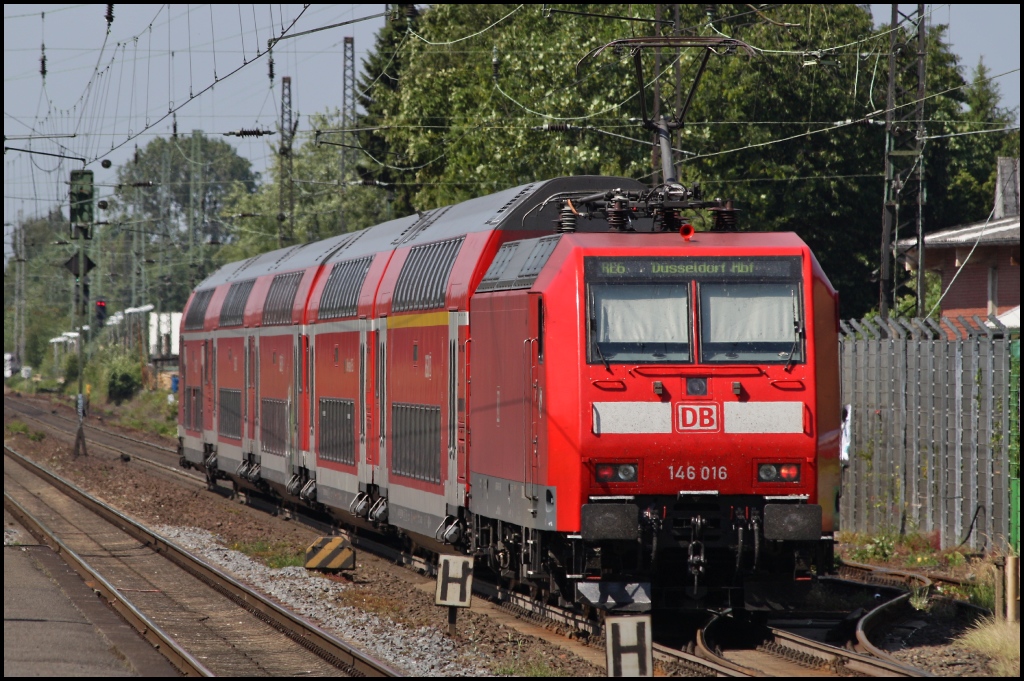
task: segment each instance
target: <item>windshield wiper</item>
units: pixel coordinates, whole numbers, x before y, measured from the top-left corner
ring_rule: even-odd
[[[610,364],[608,360],[604,355],[600,347],[600,341],[595,341],[594,345],[596,350],[599,357],[605,365],[606,369],[609,373],[611,372],[610,368]]]
[[[804,333],[800,320],[794,298],[794,317],[793,321],[794,329],[794,342],[788,354],[784,371],[789,372],[794,363],[794,357],[795,353],[798,348]]]

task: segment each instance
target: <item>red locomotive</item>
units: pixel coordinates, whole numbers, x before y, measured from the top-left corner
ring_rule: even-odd
[[[716,604],[759,606],[763,595],[831,568],[833,522],[838,501],[839,413],[836,294],[806,244],[790,233],[695,232],[679,218],[684,208],[714,208],[718,229],[732,225],[731,204],[701,200],[699,188],[649,188],[624,178],[570,177],[531,184],[314,243],[298,245],[225,266],[197,287],[187,306],[181,332],[182,391],[179,436],[183,464],[296,505],[313,506],[350,525],[374,528],[435,551],[462,550],[505,579],[590,606],[626,610]]]

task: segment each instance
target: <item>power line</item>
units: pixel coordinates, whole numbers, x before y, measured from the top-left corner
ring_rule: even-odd
[[[485,33],[516,13],[526,6],[521,4],[504,16],[480,31],[451,41],[443,42],[433,42],[421,36],[410,28],[408,30],[409,34],[415,37],[424,43],[431,46],[448,46],[476,37]]]
[[[867,122],[871,122],[874,117],[887,111],[883,109],[872,113],[862,118],[846,121],[842,121],[828,127],[812,130],[778,139],[750,144],[740,147],[697,155],[685,160],[691,161],[757,148],[769,146],[822,133],[829,132],[842,128]],[[979,82],[990,80],[1021,71],[1019,67],[996,75],[947,89],[937,93],[892,107],[892,110],[900,109],[968,87]]]

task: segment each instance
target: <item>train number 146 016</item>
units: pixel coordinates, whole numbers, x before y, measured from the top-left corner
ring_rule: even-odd
[[[713,467],[715,466],[696,466],[692,465],[684,466],[672,466],[668,466],[670,479],[683,480],[688,480],[692,481],[697,480],[707,481],[712,480],[724,480],[728,478],[726,466]]]

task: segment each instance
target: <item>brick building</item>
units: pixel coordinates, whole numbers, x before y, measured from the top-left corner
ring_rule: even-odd
[[[943,316],[955,318],[961,316],[968,318],[1006,315],[1020,306],[1020,183],[1018,171],[1019,159],[1000,158],[994,211],[991,218],[927,234],[924,241],[926,269],[940,274],[945,295],[941,307]],[[908,267],[915,267],[917,262],[916,238],[901,239],[897,247]]]

